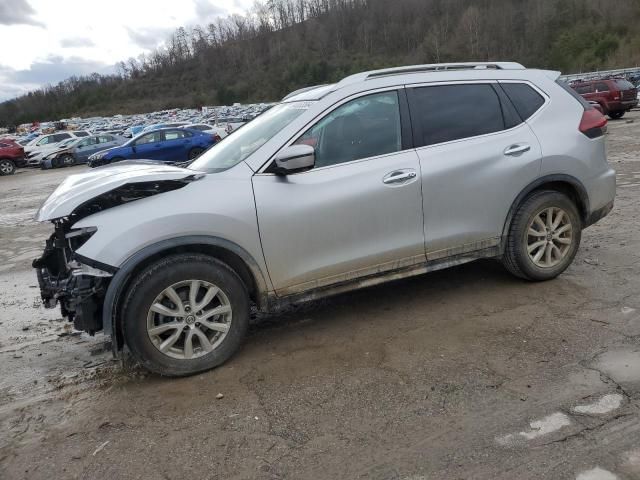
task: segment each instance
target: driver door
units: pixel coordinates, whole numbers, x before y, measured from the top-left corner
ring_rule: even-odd
[[[316,166],[311,170],[286,176],[263,173],[254,176],[253,181],[261,240],[270,277],[278,295],[286,295],[425,262],[423,219],[418,156],[403,133],[405,127],[410,128],[406,116],[404,91],[390,90],[361,96],[341,104],[301,135],[295,142],[315,146]]]

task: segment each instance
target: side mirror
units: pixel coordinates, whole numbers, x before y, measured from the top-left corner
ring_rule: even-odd
[[[292,145],[280,151],[275,158],[275,173],[281,175],[286,175],[310,169],[314,167],[315,163],[315,149],[311,146],[303,144],[299,145]]]

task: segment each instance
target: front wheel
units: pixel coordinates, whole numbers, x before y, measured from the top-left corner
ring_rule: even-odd
[[[618,119],[622,118],[625,114],[627,112],[623,111],[612,111],[614,112],[609,112],[609,114],[608,114],[611,119]]]
[[[180,254],[165,258],[148,267],[135,278],[125,299],[122,312],[124,338],[134,358],[149,370],[165,376],[185,376],[208,370],[221,364],[231,357],[239,348],[248,328],[249,316],[249,298],[246,288],[238,275],[225,264],[209,256],[196,254]]]
[[[14,173],[16,169],[15,163],[12,161],[8,159],[0,159],[0,176],[10,175]]]
[[[503,260],[505,266],[513,275],[532,281],[542,281],[552,279],[561,274],[572,262],[578,250],[581,238],[582,223],[575,203],[564,194],[554,191],[540,191],[529,196],[519,207],[514,216],[509,232]]]

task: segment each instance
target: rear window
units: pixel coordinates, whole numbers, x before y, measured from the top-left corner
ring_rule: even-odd
[[[518,113],[523,120],[525,120],[529,118],[545,104],[545,98],[529,85],[522,83],[501,83],[502,87],[515,107]]]
[[[626,90],[635,88],[633,84],[628,81],[624,79],[616,79],[615,82],[617,86],[620,90]]]
[[[555,82],[574,98],[587,110],[593,108],[581,95],[572,88],[566,82],[559,80]]]
[[[468,85],[451,85],[422,87],[411,89],[410,93],[412,118],[416,116],[421,127],[421,133],[414,138],[418,146],[424,146],[447,142],[501,131],[505,129],[505,125],[499,98],[492,86],[485,84],[470,84]]]

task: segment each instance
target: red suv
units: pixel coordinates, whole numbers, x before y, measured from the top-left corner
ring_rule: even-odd
[[[0,139],[0,176],[14,174],[16,167],[24,166],[26,162],[23,147],[14,141],[7,139]]]
[[[637,90],[634,85],[625,79],[620,78],[606,79],[582,81],[577,81],[570,85],[583,97],[588,101],[596,102],[601,106],[603,113],[608,115],[611,119],[618,119],[638,104],[637,94]]]

